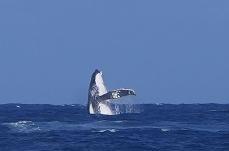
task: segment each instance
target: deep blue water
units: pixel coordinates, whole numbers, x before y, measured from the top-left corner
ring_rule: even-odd
[[[111,116],[102,116],[88,115],[86,111],[86,107],[81,105],[38,105],[16,104],[5,104],[0,106],[0,151],[81,151],[79,150],[92,151],[98,150],[101,151],[114,151],[118,150],[138,151],[142,150],[157,151],[229,151],[229,105],[211,104],[191,104],[187,105],[183,104],[177,105],[165,104],[125,105],[116,106],[122,114]]]

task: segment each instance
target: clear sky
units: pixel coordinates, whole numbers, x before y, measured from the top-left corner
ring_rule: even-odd
[[[83,0],[79,1],[71,0],[66,1],[52,0],[41,0],[37,1],[25,0],[0,0],[0,103],[10,103],[14,102],[27,103],[39,103],[62,104],[78,103],[85,104],[87,100],[88,87],[91,74],[97,68],[103,71],[105,82],[109,89],[124,87],[136,89],[137,97],[133,98],[132,103],[205,103],[209,102],[222,103],[229,103],[229,0],[193,0],[189,1],[179,0],[162,0],[158,1],[148,0],[121,0],[113,1],[101,0],[97,1],[91,0]]]

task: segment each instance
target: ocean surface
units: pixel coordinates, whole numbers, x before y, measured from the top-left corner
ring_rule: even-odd
[[[112,106],[117,110],[118,114],[113,116],[95,115],[87,115],[86,106],[80,105],[59,105],[17,104],[4,104],[0,106],[0,151],[90,151],[178,151],[229,151],[229,104],[224,105],[216,104],[178,104],[180,105],[164,104],[124,105],[116,105]]]

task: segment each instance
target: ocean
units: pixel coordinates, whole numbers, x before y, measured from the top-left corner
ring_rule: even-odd
[[[115,105],[114,106],[119,114],[113,116],[97,115],[89,115],[86,110],[86,106],[74,104],[70,105],[26,104],[2,104],[0,107],[0,151],[229,151],[229,104],[163,104]]]

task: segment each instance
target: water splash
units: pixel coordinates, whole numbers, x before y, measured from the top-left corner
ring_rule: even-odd
[[[39,126],[33,122],[31,121],[17,121],[19,122],[5,123],[1,124],[4,125],[10,128],[11,130],[19,132],[23,132],[27,133],[28,132],[39,131],[41,130]]]
[[[116,115],[118,114],[122,114],[129,113],[127,114],[132,113],[141,113],[142,111],[141,107],[137,105],[133,104],[112,104],[113,110],[114,110]]]

